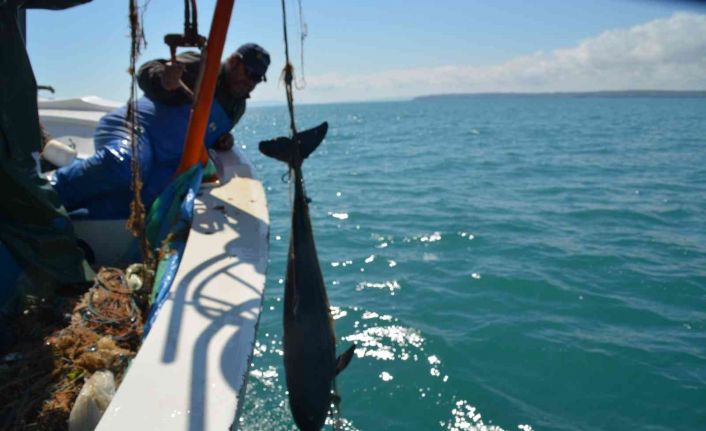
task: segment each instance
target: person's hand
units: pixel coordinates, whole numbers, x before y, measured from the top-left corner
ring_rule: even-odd
[[[214,144],[213,148],[218,151],[227,151],[231,150],[234,144],[234,138],[231,133],[227,132],[218,138]]]
[[[161,76],[161,82],[164,89],[168,91],[172,91],[175,90],[181,86],[180,81],[185,69],[185,65],[178,63],[174,63],[170,61],[165,64],[165,68],[163,73]]]

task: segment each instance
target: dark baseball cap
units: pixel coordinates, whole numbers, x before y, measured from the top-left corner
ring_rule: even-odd
[[[246,43],[238,48],[236,52],[242,60],[246,70],[252,78],[258,81],[266,81],[266,77],[265,74],[270,63],[270,55],[264,48],[254,43]]]

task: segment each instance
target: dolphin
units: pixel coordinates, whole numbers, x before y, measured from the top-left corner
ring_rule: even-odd
[[[296,424],[301,431],[317,431],[322,428],[332,403],[338,404],[340,400],[335,392],[335,377],[349,364],[354,352],[355,344],[337,358],[335,352],[335,338],[333,321],[322,273],[317,255],[302,172],[302,162],[319,146],[326,134],[329,125],[325,122],[318,126],[295,134],[294,138],[283,137],[260,142],[259,150],[267,156],[287,163],[293,175],[295,187],[284,297],[284,361],[290,409]]]

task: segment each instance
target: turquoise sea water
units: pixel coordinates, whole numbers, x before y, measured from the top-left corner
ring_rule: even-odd
[[[303,165],[319,255],[334,313],[340,350],[355,340],[359,354],[339,379],[345,430],[468,430],[492,425],[508,430],[706,430],[706,99],[509,97],[483,97],[456,100],[298,106],[298,126],[305,129],[328,119],[331,127],[324,145]],[[289,234],[290,188],[282,179],[286,167],[257,153],[257,141],[287,133],[288,121],[284,107],[251,108],[235,132],[266,185],[271,219],[271,251],[266,294],[241,425],[242,430],[295,430],[288,412],[281,353],[283,283]]]

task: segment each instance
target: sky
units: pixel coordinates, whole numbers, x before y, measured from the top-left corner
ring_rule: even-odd
[[[295,92],[295,102],[318,103],[409,99],[419,95],[476,92],[527,92],[643,89],[706,90],[706,2],[643,0],[436,0],[359,0],[348,2],[326,0],[287,0],[290,52],[302,89]],[[27,45],[38,83],[55,87],[57,94],[40,93],[41,97],[63,98],[93,95],[117,101],[128,99],[130,77],[127,72],[129,56],[128,0],[94,0],[88,4],[63,11],[29,10]],[[252,102],[285,102],[284,88],[279,78],[285,60],[280,0],[236,0],[225,48],[226,55],[245,42],[257,42],[271,53],[272,60],[267,82],[258,86],[252,94]],[[138,62],[168,57],[169,51],[162,36],[183,30],[183,2],[179,0],[149,0],[143,16],[147,45]],[[198,0],[200,33],[207,35],[216,0]],[[302,67],[300,4],[307,35],[304,42]]]

